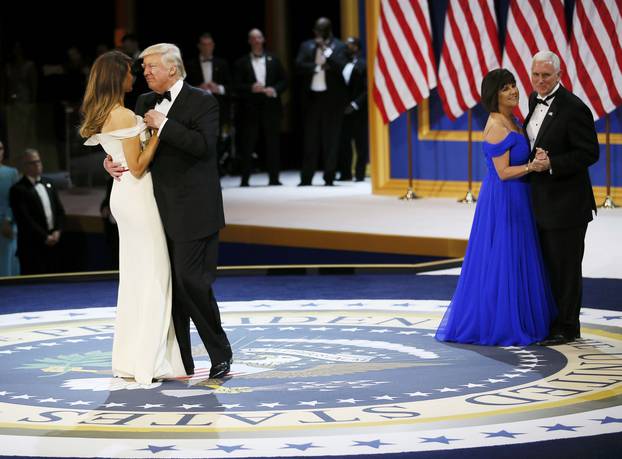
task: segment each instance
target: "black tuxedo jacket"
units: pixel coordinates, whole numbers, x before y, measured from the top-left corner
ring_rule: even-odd
[[[348,103],[355,102],[359,108],[358,113],[367,113],[367,69],[365,60],[359,58],[354,65],[347,87],[348,95]]]
[[[230,109],[232,84],[232,80],[230,68],[228,62],[224,59],[214,56],[212,59],[212,80],[218,84],[224,86],[225,90],[225,95],[214,94],[219,105],[220,109],[220,123],[227,124],[230,120]],[[187,75],[185,81],[192,86],[198,87],[204,82],[201,64],[198,56],[189,60],[185,64]]]
[[[62,230],[65,218],[64,208],[52,183],[44,177],[40,178],[46,190],[50,201],[54,224],[52,230],[48,230],[47,223],[43,206],[35,188],[28,178],[24,176],[21,180],[12,186],[10,190],[10,203],[18,229],[18,249],[20,256],[24,256],[26,251],[34,253],[42,249],[49,234],[56,230]]]
[[[234,65],[234,90],[241,106],[242,107],[253,105],[271,104],[280,111],[281,107],[281,93],[287,89],[288,85],[287,77],[284,69],[279,59],[270,53],[265,53],[266,59],[266,87],[273,87],[277,93],[277,98],[270,98],[262,94],[252,93],[252,85],[257,81],[255,75],[251,60],[250,53],[243,56],[236,61]]]
[[[330,57],[326,60],[325,67],[327,93],[334,102],[346,105],[347,91],[342,72],[347,60],[346,45],[338,39],[333,38],[329,46],[333,51]],[[311,39],[306,41],[301,44],[296,60],[296,67],[297,71],[301,77],[304,93],[308,95],[311,91],[311,85],[312,79],[315,73],[315,58],[317,46],[315,40]]]
[[[552,173],[546,172],[530,174],[533,207],[538,225],[545,229],[568,228],[582,226],[592,220],[592,211],[597,211],[589,174],[588,167],[599,160],[599,147],[593,117],[588,107],[577,97],[566,89],[560,86],[551,104],[539,131],[531,154],[533,159],[536,146],[549,151]],[[524,122],[525,131],[536,105],[536,93],[531,93],[529,100],[529,114]]]
[[[221,190],[217,165],[217,144],[219,113],[218,105],[214,97],[207,92],[184,83],[180,92],[167,115],[168,120],[160,133],[160,143],[150,166],[154,187],[154,193],[163,225],[167,235],[175,241],[191,241],[206,237],[216,232],[224,226],[224,216]],[[156,105],[156,93],[150,92],[140,96],[137,102],[136,113],[141,116]]]
[[[212,59],[212,80],[218,84],[225,86],[225,93],[227,94],[231,88],[231,74],[228,62],[224,59],[214,56]],[[199,57],[197,57],[188,60],[185,65],[187,75],[185,81],[192,86],[198,86],[204,82],[203,75],[200,62]]]

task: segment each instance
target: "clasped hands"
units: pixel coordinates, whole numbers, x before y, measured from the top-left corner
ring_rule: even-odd
[[[254,93],[262,93],[264,94],[268,97],[276,97],[277,94],[275,89],[272,87],[267,87],[262,84],[258,82],[255,82],[252,86],[251,91]]]
[[[537,172],[541,172],[549,170],[551,166],[550,164],[550,160],[548,156],[548,151],[543,149],[539,147],[536,147],[536,151],[534,159],[529,165],[529,170]]]

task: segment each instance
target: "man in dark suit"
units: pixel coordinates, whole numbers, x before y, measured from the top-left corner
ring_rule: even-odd
[[[173,278],[173,321],[185,369],[188,374],[194,374],[194,364],[191,352],[190,323],[192,319],[210,357],[212,363],[210,378],[221,378],[228,374],[232,360],[232,351],[221,322],[218,305],[213,294],[212,285],[216,275],[219,230],[224,226],[223,203],[217,167],[218,104],[213,95],[183,82],[186,75],[179,49],[172,44],[157,44],[145,49],[142,54],[145,78],[152,92],[141,95],[137,101],[136,114],[143,116],[146,123],[161,139],[150,167],[154,186],[154,194],[167,238]],[[124,168],[112,164],[108,158],[105,167],[114,176],[119,177]]]
[[[280,132],[280,120],[282,112],[281,93],[287,89],[287,80],[283,66],[277,57],[264,51],[264,37],[261,31],[253,28],[248,35],[248,41],[251,49],[250,53],[238,59],[234,65],[234,85],[239,104],[240,127],[242,167],[241,186],[249,186],[249,180],[251,172],[251,154],[256,145],[261,130],[265,141],[266,168],[269,175],[269,185],[282,185],[279,181],[280,163],[279,154]]]
[[[304,131],[303,157],[300,186],[310,186],[317,166],[318,158],[321,151],[324,167],[324,184],[332,187],[335,176],[339,145],[339,136],[341,129],[344,108],[347,104],[347,91],[342,72],[347,61],[346,46],[333,36],[331,21],[326,18],[319,18],[314,25],[315,38],[301,43],[296,60],[296,68],[302,80],[303,89]]]
[[[58,244],[60,240],[65,214],[63,206],[52,183],[41,175],[43,170],[42,163],[38,151],[34,149],[27,149],[23,157],[23,178],[10,188],[10,202],[18,230],[18,244],[17,253],[21,267],[21,274],[40,274],[58,272],[59,268],[59,255]]]
[[[593,117],[588,107],[577,97],[560,84],[560,59],[551,51],[541,51],[535,55],[532,62],[531,79],[535,92],[529,96],[529,111],[524,126],[535,160],[532,167],[540,173],[531,175],[532,199],[542,251],[558,310],[558,316],[551,326],[549,337],[539,344],[546,345],[560,345],[580,338],[579,316],[582,298],[582,272],[581,265],[584,252],[584,240],[588,224],[596,208],[588,167],[599,159],[599,147]]]
[[[197,46],[200,55],[186,61],[187,76],[185,81],[190,85],[198,87],[214,95],[219,105],[219,116],[220,122],[218,134],[218,150],[219,158],[223,155],[226,149],[226,141],[225,136],[230,130],[232,121],[230,96],[232,79],[229,65],[227,61],[214,55],[215,41],[210,33],[203,33],[199,38]]]
[[[348,103],[345,108],[342,128],[340,138],[340,145],[338,167],[340,174],[339,181],[352,181],[352,163],[353,153],[351,144],[354,139],[357,156],[355,168],[355,181],[363,181],[365,177],[366,167],[368,160],[368,143],[367,76],[367,70],[365,60],[360,57],[360,40],[356,37],[348,37],[346,43],[349,62],[344,66],[343,75],[347,87]]]

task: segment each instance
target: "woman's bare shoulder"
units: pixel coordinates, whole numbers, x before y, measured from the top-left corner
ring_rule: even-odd
[[[102,132],[107,132],[132,127],[136,125],[136,120],[135,115],[133,111],[127,108],[119,106],[112,109],[103,127]]]

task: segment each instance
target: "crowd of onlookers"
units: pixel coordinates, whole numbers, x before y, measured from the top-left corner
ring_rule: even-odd
[[[221,173],[240,175],[240,186],[249,187],[252,173],[256,170],[256,151],[262,151],[269,186],[281,186],[281,123],[284,111],[282,96],[293,84],[300,85],[303,128],[300,186],[309,186],[318,167],[322,167],[325,186],[333,186],[335,181],[364,180],[368,158],[367,133],[367,86],[366,67],[358,37],[350,37],[344,42],[334,37],[330,20],[320,17],[314,25],[314,37],[300,44],[292,75],[288,75],[279,57],[266,48],[263,32],[255,28],[248,32],[249,52],[232,62],[215,55],[215,39],[209,32],[199,35],[196,55],[184,55],[187,83],[210,92],[219,101],[220,123],[218,150]],[[40,90],[40,74],[44,77],[47,94],[54,94],[54,137],[67,148],[73,135],[72,127],[79,124],[79,109],[89,72],[89,64],[76,47],[67,49],[65,63],[39,69],[17,42],[5,67],[3,96],[5,106],[0,148],[0,276],[56,272],[59,268],[59,245],[64,218],[64,211],[53,182],[42,176],[43,166],[41,157],[32,144],[37,137],[36,104]],[[129,34],[123,37],[120,49],[134,60],[135,88],[126,96],[125,105],[132,110],[138,95],[149,90],[143,78],[139,56],[141,49],[136,35]],[[104,199],[101,209],[107,236],[114,248],[114,219]],[[16,168],[2,164],[8,149],[11,153],[11,163],[21,169],[21,178]],[[70,156],[61,156],[58,165],[67,167]],[[105,45],[99,45],[95,57],[109,50]]]

